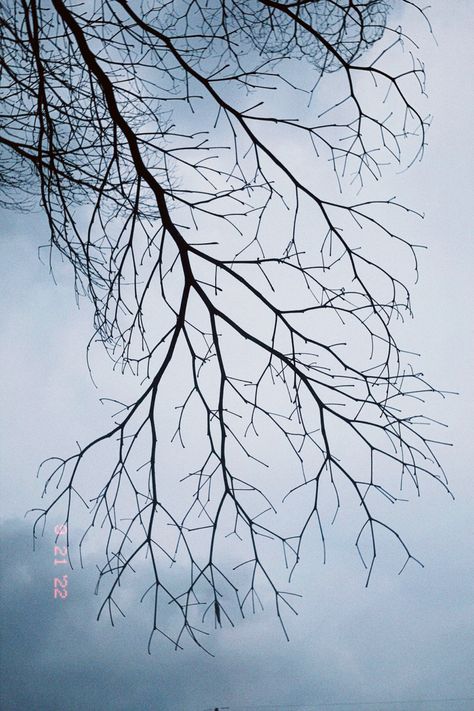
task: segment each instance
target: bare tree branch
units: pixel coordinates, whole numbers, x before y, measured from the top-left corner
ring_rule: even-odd
[[[426,476],[448,486],[436,453],[440,440],[426,434],[430,419],[408,409],[437,391],[410,364],[395,335],[395,324],[411,313],[404,254],[410,255],[417,275],[417,245],[390,225],[409,210],[394,199],[360,199],[356,196],[391,163],[406,167],[423,155],[428,120],[417,106],[416,93],[424,93],[424,66],[415,56],[416,44],[398,27],[390,27],[390,4],[382,0],[253,0],[244,4],[226,0],[130,4],[125,0],[105,0],[77,6],[62,0],[10,0],[2,17],[2,86],[5,95],[0,142],[5,168],[1,175],[2,204],[29,209],[38,197],[50,224],[51,244],[73,264],[77,291],[90,297],[96,314],[93,341],[102,342],[117,366],[140,377],[139,393],[133,403],[121,405],[111,429],[67,457],[48,460],[44,493],[57,489],[37,518],[37,524],[62,505],[66,523],[78,502],[90,509],[91,521],[79,548],[94,528],[102,528],[106,549],[98,585],[108,584],[99,613],[119,611],[120,584],[146,559],[154,610],[150,643],[156,630],[180,647],[186,632],[201,648],[209,619],[218,627],[261,605],[260,589],[270,591],[283,630],[285,609],[295,611],[290,592],[282,587],[280,562],[290,577],[301,557],[303,541],[317,533],[325,547],[329,497],[334,497],[335,511],[353,501],[361,518],[355,542],[370,581],[380,538],[389,533],[401,547],[401,567],[416,559],[396,530],[382,517],[381,502],[395,503],[404,484],[418,490]],[[101,451],[116,452],[109,471],[94,478],[95,491],[88,497],[87,461]],[[169,467],[170,455],[191,442],[184,471]],[[170,413],[177,413],[170,444],[165,435]]]

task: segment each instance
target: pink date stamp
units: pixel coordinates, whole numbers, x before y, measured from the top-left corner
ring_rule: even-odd
[[[64,599],[68,597],[68,576],[67,574],[60,577],[54,577],[53,584],[53,594],[55,599]],[[54,566],[68,564],[67,553],[67,545],[54,545]],[[67,528],[66,524],[59,524],[54,527],[54,532],[56,535],[56,541],[59,542],[59,537],[67,534]]]

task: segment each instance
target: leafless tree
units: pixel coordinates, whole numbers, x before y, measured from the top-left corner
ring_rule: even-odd
[[[394,200],[365,195],[389,163],[407,167],[423,155],[428,118],[417,107],[424,92],[424,67],[416,57],[417,45],[390,21],[393,10],[425,14],[415,1],[400,0],[394,9],[384,0],[169,0],[165,2],[114,0],[74,3],[69,0],[9,0],[2,10],[2,202],[27,209],[39,199],[49,222],[51,250],[58,250],[74,267],[76,291],[91,298],[95,314],[93,342],[101,341],[117,366],[138,376],[136,399],[120,406],[110,429],[69,456],[46,460],[45,489],[50,501],[38,514],[37,525],[53,510],[61,510],[67,523],[76,505],[87,506],[92,520],[83,537],[100,527],[106,554],[98,583],[105,586],[100,611],[119,612],[120,586],[145,561],[154,612],[150,642],[157,630],[181,647],[185,632],[201,647],[209,620],[220,626],[251,610],[269,590],[284,630],[284,608],[294,609],[292,595],[281,582],[281,570],[293,573],[305,542],[325,541],[325,530],[341,506],[356,502],[356,544],[370,579],[380,538],[391,534],[401,547],[403,567],[414,558],[402,538],[381,514],[383,500],[396,503],[402,483],[418,492],[421,477],[434,478],[447,487],[425,416],[409,409],[434,391],[398,344],[397,323],[412,313],[405,278],[408,254],[417,274],[417,245],[391,226],[410,210]],[[110,468],[89,473],[89,463],[99,456],[113,458]]]

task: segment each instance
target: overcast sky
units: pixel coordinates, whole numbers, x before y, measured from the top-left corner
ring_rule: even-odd
[[[83,442],[109,424],[98,400],[99,395],[110,395],[117,382],[103,372],[99,394],[88,377],[84,353],[90,335],[91,311],[85,304],[77,311],[68,267],[57,266],[55,286],[46,266],[38,261],[37,246],[48,240],[41,215],[3,214],[1,244],[2,313],[1,514],[2,710],[79,711],[90,709],[180,711],[200,711],[216,707],[281,709],[339,708],[337,702],[354,704],[355,709],[389,708],[405,710],[468,711],[474,708],[474,616],[473,417],[474,413],[472,287],[474,256],[472,227],[473,163],[472,41],[474,12],[470,0],[433,1],[431,15],[439,46],[427,38],[423,52],[429,83],[429,110],[434,116],[425,159],[392,184],[398,195],[426,213],[424,222],[413,226],[430,249],[422,255],[421,278],[412,295],[416,319],[405,328],[404,343],[422,354],[423,370],[428,379],[461,395],[433,403],[432,416],[448,423],[453,448],[445,448],[444,462],[456,500],[452,501],[440,487],[427,485],[421,498],[401,506],[396,523],[425,567],[410,566],[399,577],[389,550],[366,590],[364,574],[350,541],[343,544],[336,529],[325,567],[309,548],[294,583],[304,593],[297,618],[287,619],[290,642],[286,642],[270,608],[214,635],[212,659],[190,645],[175,653],[166,642],[157,642],[150,657],[146,651],[150,619],[143,607],[129,604],[126,618],[112,628],[105,618],[97,623],[98,598],[94,596],[95,569],[71,570],[68,600],[52,600],[53,538],[50,531],[32,553],[31,518],[24,519],[25,510],[38,506],[42,485],[34,478],[38,462],[52,454],[69,451],[76,439]]]

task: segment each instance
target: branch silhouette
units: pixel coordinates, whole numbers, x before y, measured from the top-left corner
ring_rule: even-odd
[[[420,477],[433,478],[448,488],[435,448],[443,442],[426,434],[429,418],[408,409],[436,391],[412,365],[397,341],[395,324],[411,314],[409,290],[399,269],[409,255],[417,275],[417,245],[390,225],[410,210],[394,199],[362,199],[357,196],[392,163],[406,168],[422,157],[428,120],[417,107],[416,93],[424,93],[424,66],[415,56],[417,45],[398,27],[390,27],[390,4],[381,0],[251,0],[245,3],[214,0],[152,4],[113,0],[79,5],[61,1],[10,0],[2,20],[2,83],[6,93],[0,142],[4,167],[1,177],[3,205],[28,209],[39,200],[48,218],[52,246],[73,265],[77,292],[91,298],[95,315],[93,342],[100,341],[118,367],[139,377],[137,399],[121,406],[110,429],[67,457],[46,460],[45,490],[50,502],[39,512],[35,528],[62,505],[67,523],[77,502],[89,509],[91,518],[80,547],[93,529],[102,528],[105,545],[98,585],[107,585],[99,612],[119,613],[120,585],[145,560],[151,581],[143,596],[153,596],[152,638],[157,630],[180,648],[186,634],[203,649],[208,620],[220,627],[262,604],[260,590],[270,591],[285,634],[284,610],[296,611],[290,591],[280,583],[282,569],[291,575],[301,557],[303,542],[316,532],[325,547],[328,497],[333,495],[336,513],[345,502],[355,503],[361,519],[355,541],[370,581],[380,536],[389,532],[401,547],[404,565],[415,558],[400,535],[382,516],[379,501],[397,502],[402,484],[418,492]],[[95,491],[88,499],[87,461],[103,450],[114,453],[110,469],[94,476]],[[189,443],[194,465],[170,467],[172,453]],[[166,436],[170,413],[177,413],[170,444]],[[423,13],[416,3],[401,0],[399,5]]]

